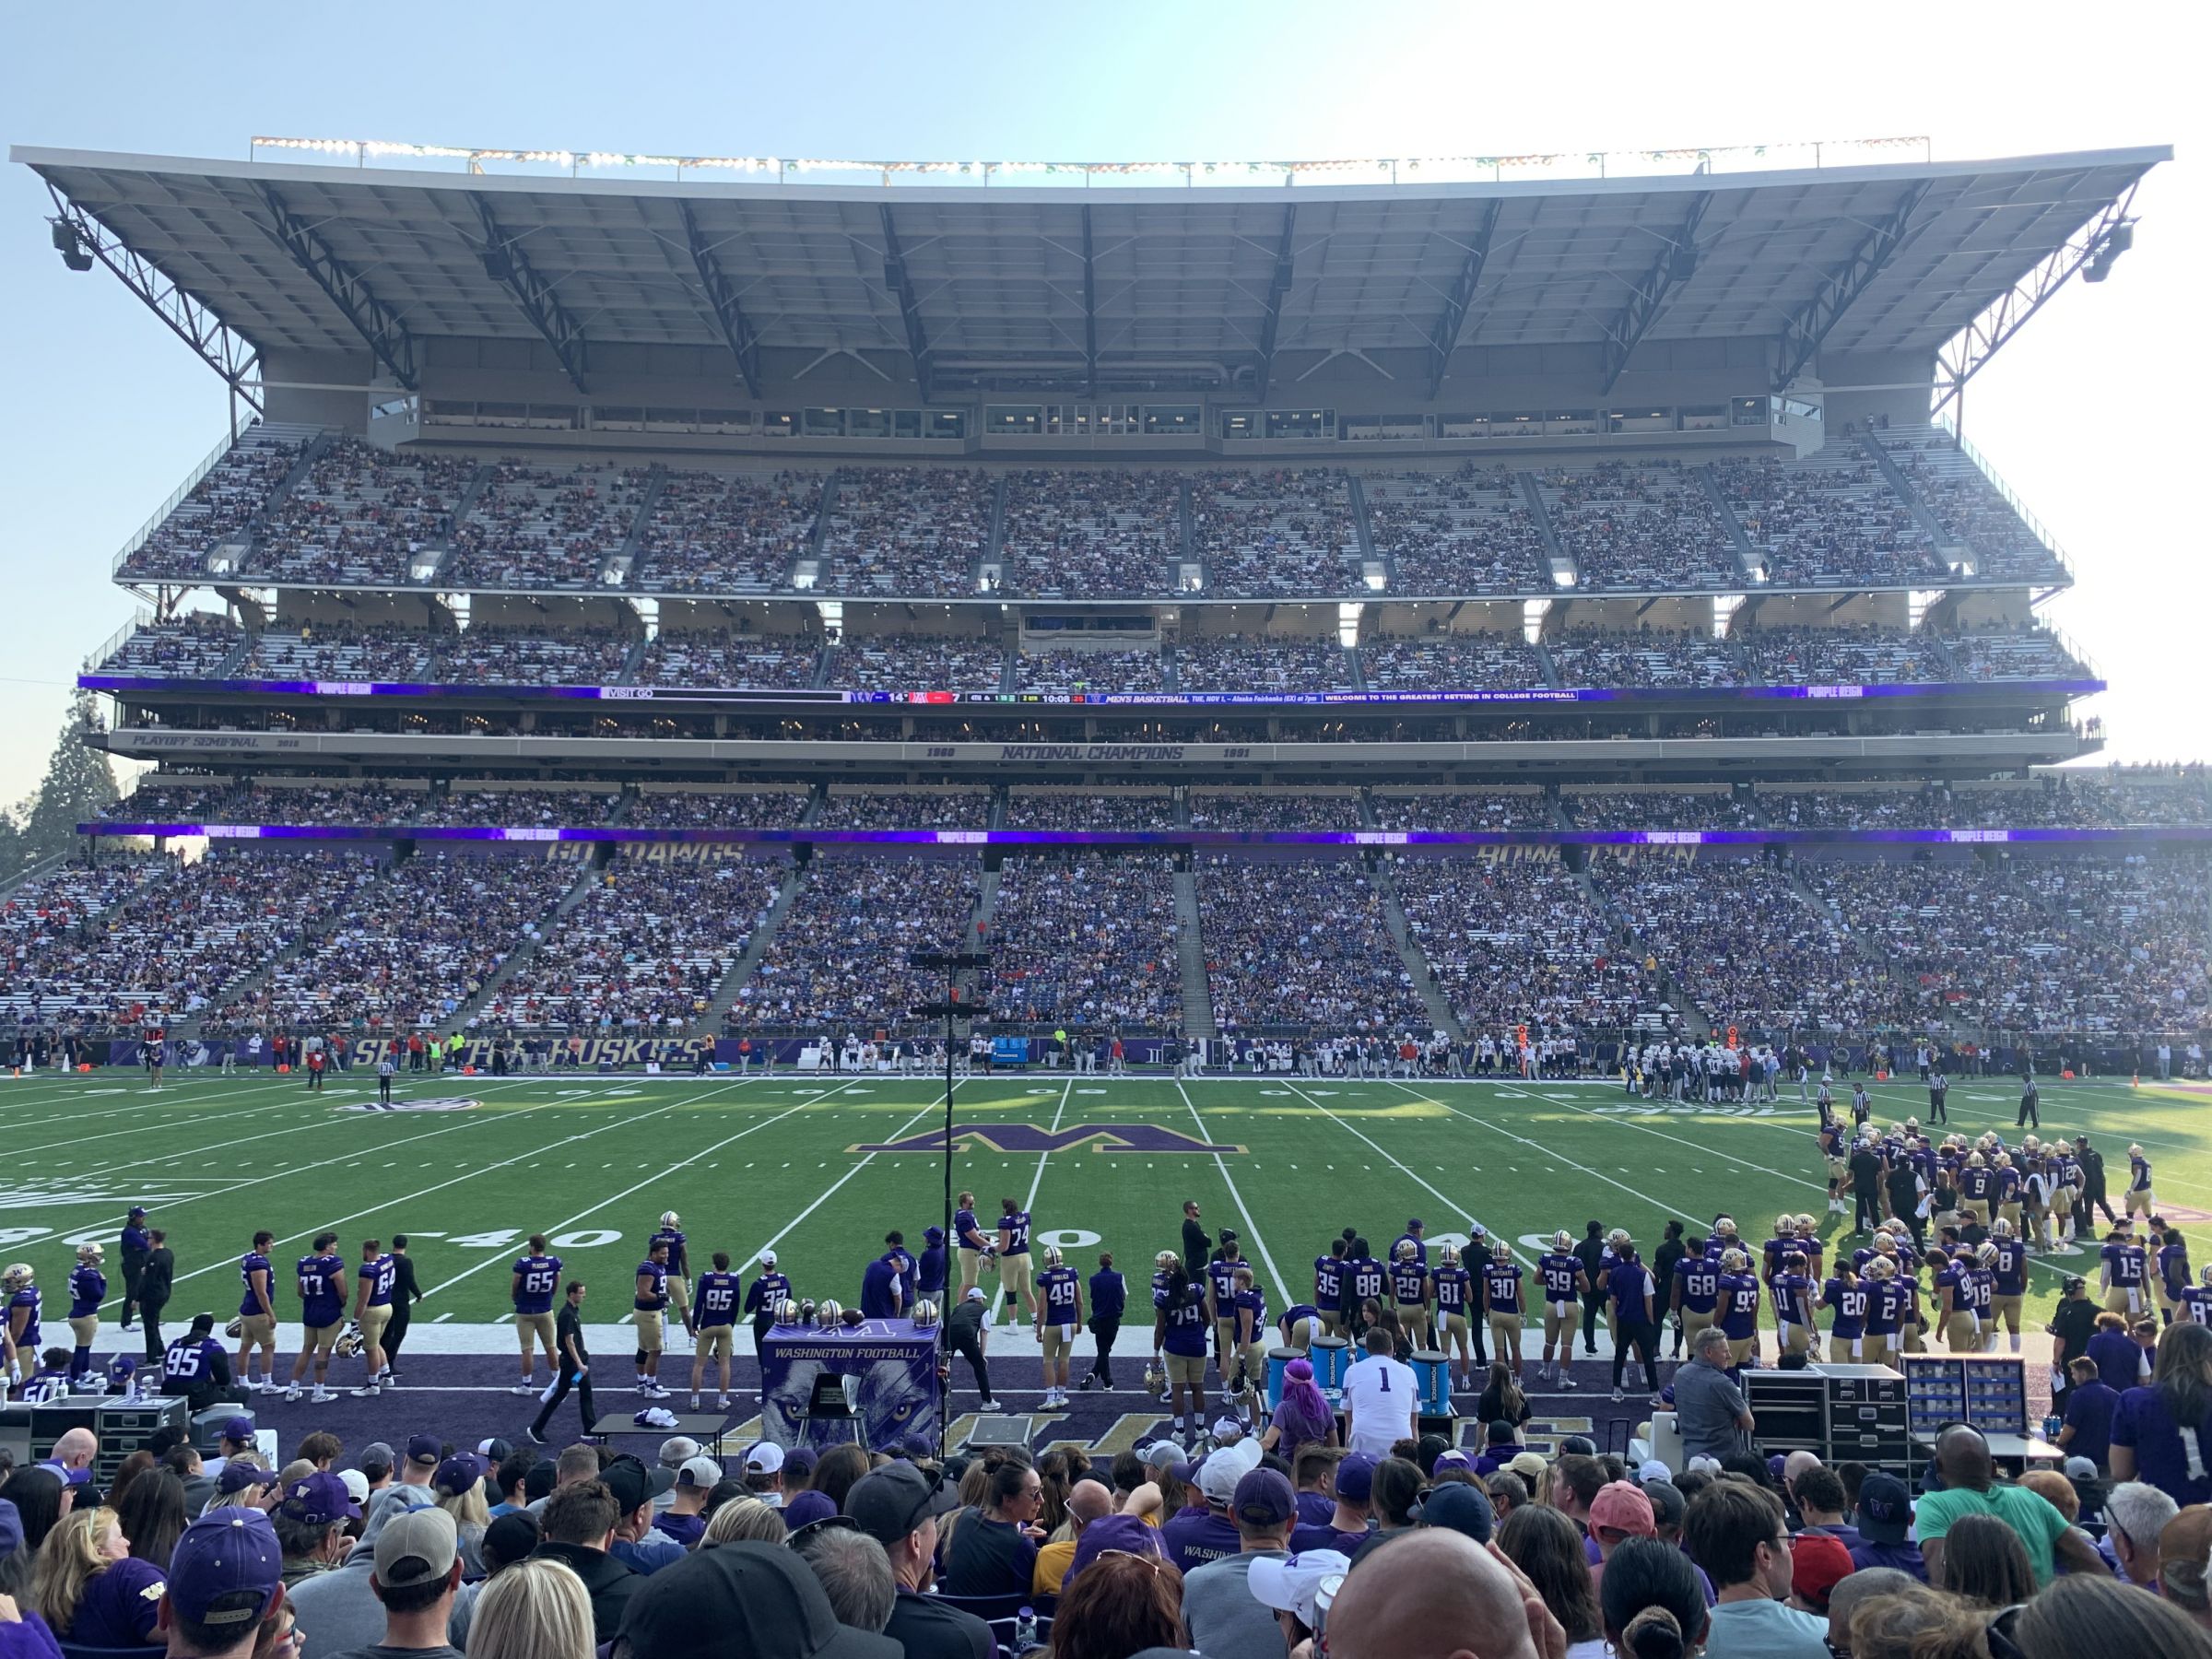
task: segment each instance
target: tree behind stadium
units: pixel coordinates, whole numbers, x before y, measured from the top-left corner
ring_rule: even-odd
[[[40,787],[18,811],[0,820],[0,868],[15,869],[76,850],[76,825],[94,818],[121,796],[108,757],[85,740],[96,721],[92,697],[81,693],[72,700]]]

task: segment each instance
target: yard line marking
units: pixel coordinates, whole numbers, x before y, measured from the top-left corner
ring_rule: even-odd
[[[758,1264],[763,1253],[771,1250],[878,1156],[870,1152],[821,1194],[803,1211],[737,1267],[737,1272],[744,1273]],[[934,1100],[911,1116],[889,1138],[894,1142],[902,1138],[924,1117],[942,1109],[940,1100]],[[956,1080],[954,1087],[956,1094],[959,1083],[971,1081],[964,1077]]]
[[[1025,1212],[1033,1208],[1050,1155],[1049,1149],[1040,1154],[1038,1164],[1023,1206]],[[1064,1087],[1051,1124],[1051,1134],[1057,1135],[1073,1085],[1072,1073]],[[989,1311],[990,1323],[995,1324],[1000,1304],[1006,1293],[1003,1283],[994,1293]]]
[[[1309,1100],[1309,1103],[1380,1154],[1403,1173],[1440,1201],[1453,1207],[1454,1211],[1468,1218],[1470,1233],[1479,1218],[1474,1216],[1472,1210],[1459,1201],[1453,1199],[1418,1175],[1364,1133],[1308,1097],[1293,1086],[1293,1091]],[[1529,1262],[1531,1265],[1535,1265],[1535,1258],[1526,1254],[1517,1243],[1513,1243],[1514,1253]],[[1508,1243],[1514,1242],[1509,1239]]]
[[[312,1236],[325,1228],[414,1202],[452,1186],[480,1178],[484,1174],[520,1162],[548,1148],[539,1146],[519,1152],[513,1157],[409,1194],[394,1197],[371,1206],[281,1238],[275,1241],[279,1244]],[[557,1147],[582,1140],[611,1130],[628,1127],[675,1110],[684,1102],[675,1101],[665,1107],[635,1116],[627,1116],[553,1143]],[[495,1122],[511,1122],[521,1116],[551,1109],[553,1102],[547,1101],[496,1119],[478,1118],[452,1124],[406,1139],[418,1141],[468,1128],[474,1124]],[[262,1177],[202,1197],[227,1196],[240,1190],[273,1180],[294,1178],[322,1165],[311,1164],[283,1176],[273,1175]],[[237,1268],[235,1259],[225,1258],[176,1276],[177,1284],[213,1272]],[[121,1297],[101,1304],[103,1308],[120,1305]],[[334,1163],[343,1161],[345,1154],[322,1162]],[[172,1208],[198,1199],[186,1199],[168,1207]]]
[[[1240,1213],[1284,1306],[1290,1305],[1291,1288],[1278,1269],[1221,1155],[1216,1152],[1213,1157],[1217,1169]],[[1178,1079],[1176,1087],[1200,1132],[1202,1141],[1211,1139],[1197,1108],[1182,1082]]]
[[[664,1180],[700,1159],[707,1154],[806,1110],[808,1103],[803,1101],[718,1141],[580,1212],[554,1224],[547,1231],[567,1229],[648,1186]],[[488,1253],[483,1260],[424,1292],[424,1300],[460,1283],[488,1267],[499,1265],[505,1253],[502,1250]]]
[[[192,1147],[139,1159],[100,1165],[88,1170],[79,1179],[87,1181],[118,1179],[128,1175],[133,1171],[153,1169],[191,1156],[203,1147]],[[284,1129],[226,1141],[225,1146],[241,1146],[252,1141],[288,1134],[300,1133],[331,1126],[327,1119],[318,1116]],[[321,1168],[340,1161],[346,1155],[342,1154],[313,1164],[302,1165],[297,1172],[304,1173],[308,1169]],[[389,1146],[406,1144],[403,1140],[385,1143]],[[466,1124],[448,1125],[448,1129],[465,1127]],[[144,1128],[130,1133],[144,1134]],[[408,1139],[418,1139],[424,1136],[412,1136]],[[471,1121],[483,1122],[491,1120],[479,1119]],[[238,1167],[251,1167],[241,1162]],[[242,1183],[250,1186],[254,1182]]]
[[[1429,1100],[1445,1110],[1512,1140],[1551,1157],[1559,1157],[1561,1163],[1617,1188],[1647,1204],[1692,1225],[1702,1225],[1699,1218],[1587,1166],[1551,1152],[1537,1143],[1429,1095],[1424,1095],[1406,1085],[1393,1081],[1391,1085],[1416,1099]],[[1524,1096],[1526,1091],[1502,1091]]]
[[[18,1119],[10,1115],[5,1119],[10,1130],[17,1133],[113,1115],[129,1114],[143,1116],[146,1108],[141,1104],[99,1108],[86,1112],[61,1111],[47,1116]],[[229,1098],[265,1093],[287,1086],[282,1084],[266,1083],[230,1092]],[[211,1115],[199,1121],[214,1122],[223,1117],[245,1115],[244,1112]],[[51,1101],[39,1103],[58,1105],[69,1097],[62,1095]],[[107,1098],[87,1094],[80,1099]],[[260,1107],[248,1110],[257,1112],[269,1108]],[[75,1144],[76,1136],[66,1144]]]

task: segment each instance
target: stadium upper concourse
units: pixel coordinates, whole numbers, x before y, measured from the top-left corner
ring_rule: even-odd
[[[20,1019],[104,1021],[148,1003],[214,1030],[324,1025],[721,1033],[897,1025],[918,997],[904,951],[986,936],[1019,957],[1018,1020],[1133,1030],[1742,1029],[1783,1036],[2187,1038],[2206,1024],[2207,797],[2202,774],[2053,775],[2102,741],[2074,706],[2104,681],[2038,609],[2072,580],[2065,556],[1948,425],[1966,381],[2065,280],[2100,280],[2133,239],[2132,190],[2168,150],[1477,184],[1050,189],[640,182],[15,150],[53,189],[62,257],[120,276],[229,382],[238,428],[114,560],[144,616],[89,658],[82,685],[112,699],[106,747],[160,768],[18,917],[6,1001]],[[159,851],[214,828],[215,855],[186,865]]]

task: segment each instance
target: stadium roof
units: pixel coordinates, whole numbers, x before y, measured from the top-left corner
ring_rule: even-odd
[[[550,340],[581,386],[588,343],[730,347],[759,394],[759,350],[911,352],[926,389],[932,369],[1011,379],[1100,366],[1258,363],[1261,386],[1276,352],[1430,350],[1436,382],[1455,347],[1606,344],[1609,382],[1642,341],[1800,337],[1827,351],[1932,353],[2171,155],[2164,147],[2024,158],[1565,182],[1195,189],[866,187],[429,173],[418,170],[207,160],[17,147],[12,156],[257,348],[353,351],[380,335],[387,363],[415,363],[414,343],[439,336]]]

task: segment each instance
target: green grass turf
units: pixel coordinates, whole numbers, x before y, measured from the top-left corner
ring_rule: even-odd
[[[350,1261],[364,1236],[409,1232],[428,1300],[417,1321],[492,1322],[507,1311],[508,1265],[529,1231],[580,1236],[558,1253],[600,1289],[601,1317],[617,1317],[642,1243],[665,1208],[681,1212],[698,1269],[719,1248],[744,1265],[772,1245],[802,1295],[853,1300],[861,1268],[893,1226],[915,1247],[941,1209],[940,1162],[935,1156],[849,1150],[925,1133],[941,1121],[941,1082],[881,1077],[402,1078],[400,1100],[457,1095],[483,1102],[473,1111],[378,1113],[340,1109],[373,1098],[373,1080],[346,1077],[316,1098],[295,1078],[189,1074],[151,1094],[134,1073],[15,1080],[0,1097],[0,1257],[32,1262],[57,1320],[75,1240],[100,1239],[120,1294],[114,1241],[129,1203],[147,1202],[177,1253],[179,1286],[168,1317],[237,1307],[236,1259],[257,1227],[276,1232],[280,1314],[294,1315],[288,1267],[318,1229],[337,1230]],[[969,1144],[955,1170],[987,1218],[1004,1195],[1027,1202],[1041,1235],[1099,1234],[1070,1254],[1087,1271],[1102,1247],[1141,1285],[1154,1252],[1178,1244],[1181,1200],[1195,1196],[1209,1228],[1236,1227],[1279,1308],[1310,1293],[1310,1262],[1341,1226],[1358,1225],[1382,1253],[1410,1215],[1424,1218],[1432,1241],[1459,1237],[1472,1218],[1515,1241],[1595,1219],[1630,1228],[1648,1252],[1671,1217],[1697,1229],[1725,1207],[1756,1242],[1780,1209],[1812,1211],[1832,1233],[1810,1112],[1789,1099],[1771,1112],[1628,1104],[1617,1088],[1595,1085],[1398,1084],[1371,1079],[1077,1077],[1041,1071],[960,1082],[961,1125],[1149,1124],[1244,1151],[1107,1153],[1095,1142],[1041,1155]],[[2190,1225],[2212,1209],[2212,1117],[2199,1096],[2121,1083],[2053,1084],[2044,1091],[2044,1135],[2088,1132],[2105,1150],[2114,1195],[2125,1183],[2125,1146],[2139,1139],[2153,1157],[2161,1207]],[[1955,1083],[1950,1112],[1959,1129],[2011,1128],[2017,1088],[2002,1078]],[[1925,1111],[1917,1087],[1874,1086],[1877,1122]],[[2040,1263],[2030,1283],[2039,1309],[2088,1254]]]

